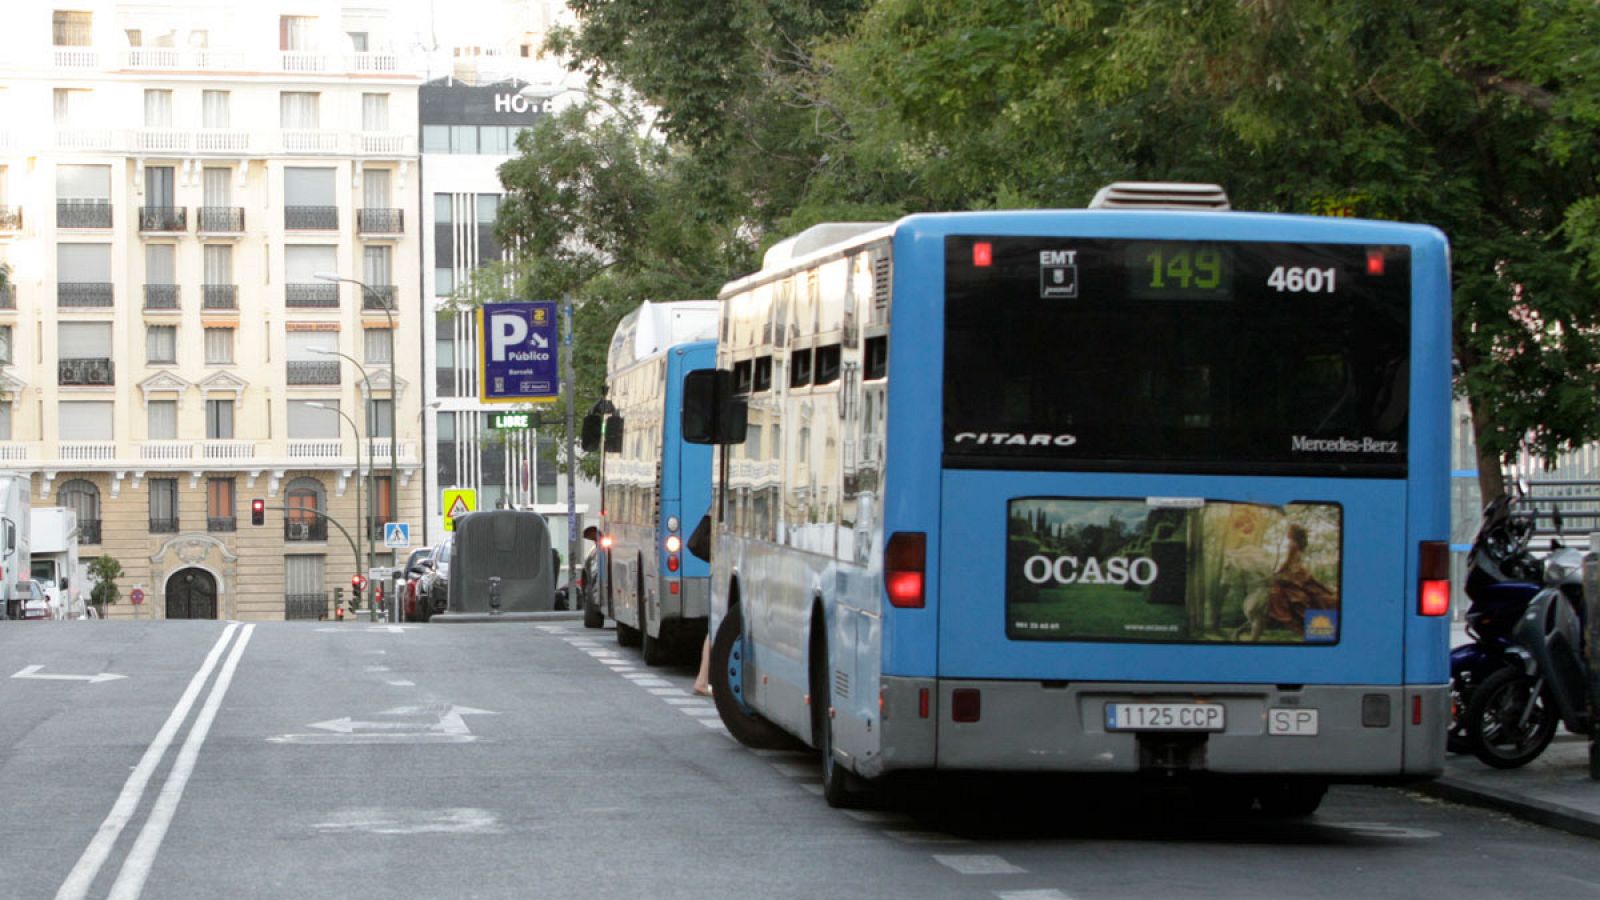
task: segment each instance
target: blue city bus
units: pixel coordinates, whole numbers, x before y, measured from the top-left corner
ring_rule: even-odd
[[[606,614],[615,620],[618,643],[641,648],[645,663],[656,666],[674,659],[698,659],[709,612],[709,567],[706,561],[684,551],[683,542],[710,507],[711,448],[683,442],[680,433],[683,377],[688,371],[714,366],[717,304],[711,300],[643,305],[620,321],[608,354],[607,399],[622,434],[607,434],[616,450],[603,455],[601,555],[598,561],[600,595],[606,599]]]
[[[1314,812],[1330,782],[1401,782],[1441,772],[1448,715],[1448,473],[1451,337],[1447,240],[1430,226],[1231,211],[1215,186],[1120,184],[1102,191],[1091,209],[913,215],[888,225],[823,225],[772,248],[761,271],[725,286],[715,369],[691,374],[685,436],[716,445],[712,594],[714,700],[731,733],[753,747],[806,743],[821,750],[825,797],[835,806],[853,802],[873,780],[906,769],[1147,774],[1177,777],[1286,816]]]

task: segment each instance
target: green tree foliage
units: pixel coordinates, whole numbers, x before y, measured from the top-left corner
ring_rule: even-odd
[[[93,581],[93,586],[90,599],[103,619],[107,606],[118,602],[121,595],[116,580],[123,575],[123,570],[117,558],[107,555],[102,555],[92,560],[88,567],[88,575]]]
[[[1082,205],[1100,185],[1119,179],[1212,181],[1226,186],[1238,208],[1414,221],[1436,225],[1450,237],[1454,253],[1456,384],[1472,403],[1486,495],[1500,491],[1499,462],[1525,440],[1545,456],[1600,437],[1593,399],[1600,390],[1600,190],[1600,6],[1589,0],[1462,0],[1402,5],[1336,0],[743,0],[708,5],[677,0],[573,0],[580,24],[554,41],[584,71],[624,84],[658,111],[661,142],[636,140],[639,130],[560,118],[525,145],[506,182],[528,200],[501,223],[533,256],[528,272],[588,261],[572,290],[604,301],[592,312],[598,332],[638,300],[710,295],[716,284],[749,271],[754,249],[821,219],[886,218],[916,210]]]

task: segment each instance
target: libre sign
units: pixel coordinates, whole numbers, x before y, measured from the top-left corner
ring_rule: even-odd
[[[550,301],[483,304],[479,315],[480,377],[480,400],[487,403],[555,401],[559,392],[559,379],[557,365],[557,320],[555,303]]]
[[[488,415],[490,429],[498,430],[526,430],[536,425],[536,413],[526,412],[493,412]]]

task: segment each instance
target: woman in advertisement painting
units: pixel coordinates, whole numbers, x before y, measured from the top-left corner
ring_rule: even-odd
[[[1289,543],[1288,556],[1273,577],[1267,603],[1266,614],[1271,621],[1303,632],[1307,610],[1333,609],[1338,601],[1334,592],[1313,577],[1305,563],[1304,558],[1308,545],[1308,532],[1300,524],[1290,524],[1288,531]]]

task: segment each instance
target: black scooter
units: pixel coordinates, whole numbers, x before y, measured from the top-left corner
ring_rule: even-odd
[[[1560,723],[1575,733],[1588,734],[1592,724],[1587,702],[1587,671],[1583,655],[1583,624],[1582,551],[1562,544],[1560,511],[1553,516],[1558,536],[1539,570],[1541,586],[1510,622],[1500,621],[1497,626],[1508,625],[1500,664],[1470,687],[1462,719],[1466,744],[1481,761],[1498,769],[1518,768],[1534,760],[1548,747]]]

